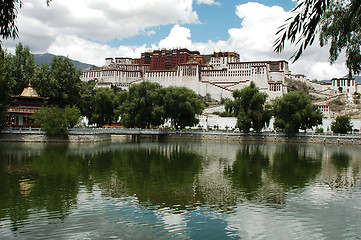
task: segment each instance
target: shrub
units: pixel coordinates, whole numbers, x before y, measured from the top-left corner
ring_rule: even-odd
[[[40,124],[43,131],[45,131],[48,136],[67,135],[68,133],[67,128],[75,125],[79,121],[80,115],[80,110],[76,107],[72,107],[66,106],[64,109],[57,106],[50,107],[43,107],[34,113],[32,118],[34,119],[36,124]]]

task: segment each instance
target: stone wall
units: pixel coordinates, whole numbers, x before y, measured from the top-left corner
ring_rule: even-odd
[[[301,135],[294,137],[288,137],[283,134],[266,133],[256,134],[254,133],[247,135],[241,133],[216,131],[204,132],[169,131],[167,135],[153,136],[148,136],[157,139],[159,138],[164,139],[178,139],[201,140],[226,141],[233,141],[272,142],[287,142],[317,144],[342,144],[361,145],[361,135],[345,135],[315,134]],[[43,134],[15,133],[0,133],[0,142],[63,142],[80,143],[93,142],[108,141],[112,139],[112,135],[107,133],[91,134],[69,134],[69,138],[54,137],[50,138]]]
[[[93,142],[106,141],[111,140],[111,134],[104,133],[100,134],[70,134],[69,133],[68,138],[62,137],[49,137],[44,134],[24,133],[1,133],[0,136],[0,141],[3,142],[72,142],[76,143],[89,142]]]
[[[227,141],[238,141],[267,142],[292,142],[296,143],[325,144],[344,144],[361,145],[361,136],[357,135],[312,135],[312,134],[293,137],[288,137],[283,134],[269,134],[265,133],[261,134],[251,134],[247,135],[240,133],[236,133],[232,132],[228,133],[222,132],[171,132],[161,138],[168,139],[179,139],[202,140]]]

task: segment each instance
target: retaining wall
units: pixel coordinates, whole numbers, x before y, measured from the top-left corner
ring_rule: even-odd
[[[243,141],[266,142],[294,142],[298,143],[321,144],[346,144],[361,145],[361,135],[336,135],[316,134],[300,135],[293,137],[289,137],[284,134],[274,133],[269,134],[265,133],[257,134],[253,133],[246,135],[247,134],[238,133],[210,132],[191,132],[176,131],[170,132],[161,138],[170,139],[211,140],[220,141]]]
[[[38,133],[37,134],[33,133],[1,133],[0,136],[0,141],[5,142],[72,142],[76,143],[89,142],[95,142],[106,141],[111,140],[111,134],[106,133],[96,134],[70,134],[69,133],[68,138],[62,137],[49,137],[44,134]]]

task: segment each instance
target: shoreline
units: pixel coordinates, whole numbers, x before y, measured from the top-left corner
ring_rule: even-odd
[[[299,134],[293,137],[289,137],[285,134],[272,132],[266,133],[251,133],[247,134],[231,132],[211,131],[193,131],[192,130],[180,131],[170,130],[161,135],[132,135],[114,135],[110,133],[82,134],[70,133],[67,138],[61,137],[49,137],[40,132],[34,133],[0,133],[0,142],[29,142],[52,143],[90,143],[110,141],[114,138],[119,137],[127,137],[132,138],[133,141],[138,141],[141,139],[152,139],[157,140],[178,139],[200,141],[207,141],[212,140],[216,141],[245,142],[286,142],[295,143],[318,144],[361,145],[361,135],[357,134],[356,135],[352,134],[343,135],[339,134],[315,134],[309,133],[303,134]]]

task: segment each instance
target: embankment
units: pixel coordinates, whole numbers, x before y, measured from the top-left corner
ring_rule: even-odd
[[[38,133],[1,133],[0,136],[0,141],[5,142],[63,142],[78,143],[95,142],[106,141],[111,140],[111,134],[107,133],[87,134],[70,134],[66,137],[61,136],[51,137],[44,135],[46,134]]]
[[[293,137],[289,137],[282,133],[277,133],[273,132],[267,133],[252,133],[248,134],[229,132],[230,133],[224,132],[212,131],[206,132],[198,131],[200,132],[190,131],[169,131],[166,135],[161,138],[166,139],[178,139],[201,140],[206,140],[229,141],[243,141],[266,142],[294,142],[298,143],[319,144],[344,144],[361,145],[361,135],[357,134],[331,134],[333,133],[325,134],[309,134],[301,133]]]

